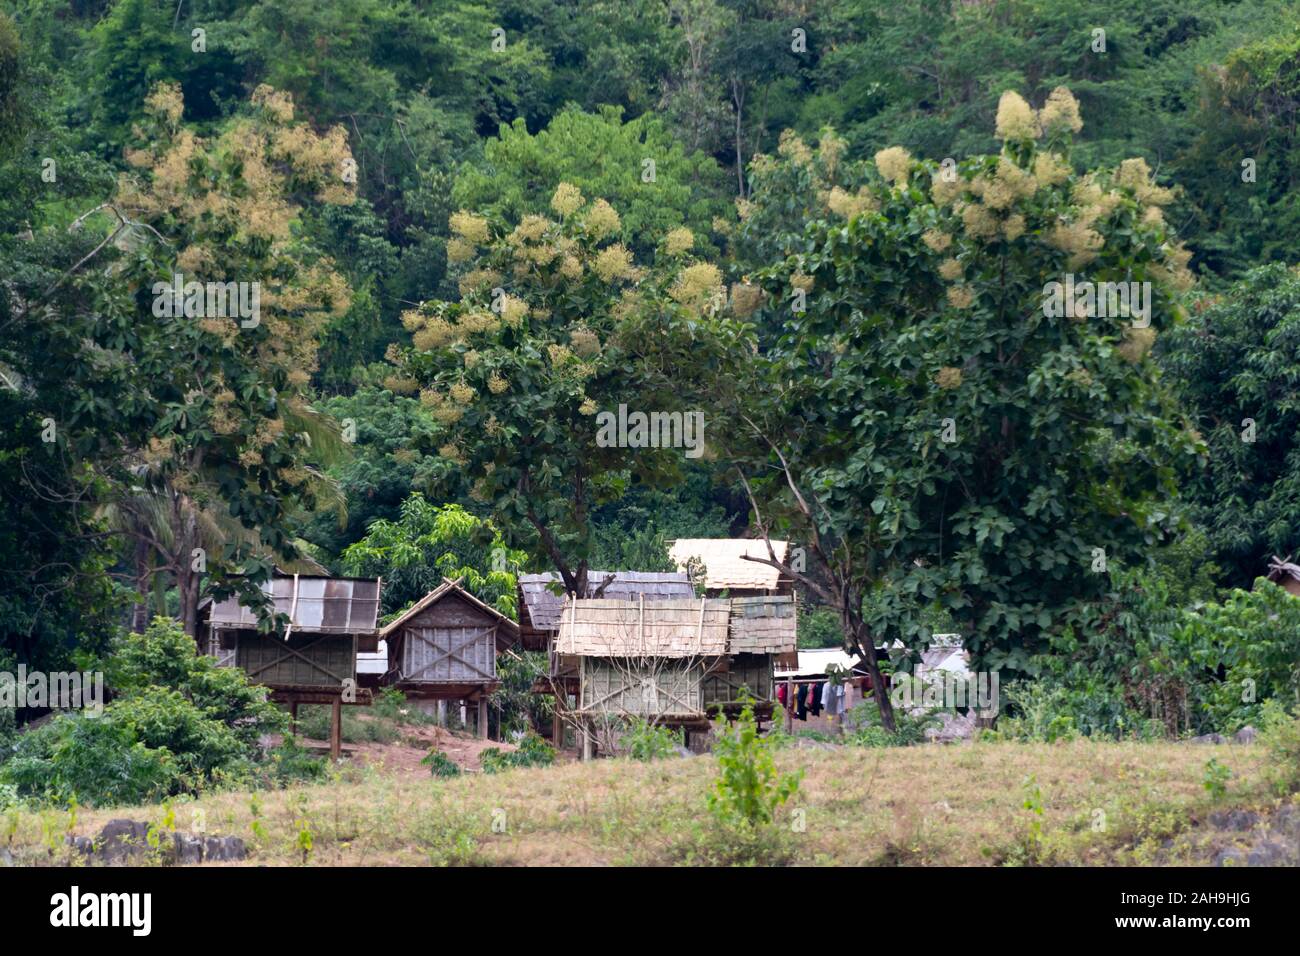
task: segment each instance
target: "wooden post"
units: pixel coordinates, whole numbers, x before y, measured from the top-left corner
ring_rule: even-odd
[[[341,694],[333,698],[332,703],[330,743],[331,760],[338,761],[341,757],[341,730],[342,698]]]
[[[298,732],[298,703],[296,699],[290,702],[291,734],[296,737]]]
[[[564,729],[559,700],[557,699],[556,708],[553,714],[552,744],[557,751],[563,748],[563,739]],[[567,698],[564,703],[567,705]]]
[[[585,762],[591,760],[593,756],[593,738],[592,730],[587,721],[583,719],[581,726],[583,740],[582,749],[582,758]]]
[[[480,739],[486,739],[488,736],[488,705],[486,696],[480,696],[478,701],[477,712],[477,734]]]

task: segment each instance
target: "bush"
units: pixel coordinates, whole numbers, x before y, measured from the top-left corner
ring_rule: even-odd
[[[18,795],[64,805],[75,799],[79,804],[95,806],[138,803],[160,799],[179,790],[184,774],[169,749],[152,749],[136,739],[130,727],[113,719],[107,711],[99,719],[75,714],[63,715],[20,737],[12,758],[0,768],[0,783],[12,786]]]
[[[1273,785],[1280,795],[1287,796],[1300,790],[1300,717],[1288,717],[1267,719],[1260,735],[1260,741],[1269,751],[1271,758],[1267,770]]]
[[[449,758],[443,751],[434,749],[420,763],[429,766],[431,775],[435,777],[449,777],[461,775],[461,768]]]
[[[628,722],[619,738],[619,747],[630,759],[644,761],[666,758],[676,755],[678,746],[682,746],[682,732],[653,724],[643,718],[637,718]]]
[[[849,712],[850,720],[858,729],[844,737],[845,742],[854,746],[877,747],[907,746],[926,742],[925,731],[939,724],[939,718],[933,713],[912,716],[896,706],[894,713],[896,730],[892,733],[881,725],[878,706],[872,699],[855,705]]]
[[[495,747],[485,749],[480,756],[482,770],[486,773],[494,773],[513,768],[550,765],[554,761],[555,750],[538,735],[531,732],[522,737],[517,750],[507,752]]]
[[[707,801],[708,807],[715,820],[723,826],[745,829],[763,827],[772,823],[777,812],[798,790],[803,771],[784,775],[778,773],[772,755],[773,748],[769,739],[759,736],[751,702],[746,702],[738,720],[730,727],[721,715],[715,722],[715,739],[713,747],[719,772]]]
[[[63,804],[73,798],[83,805],[98,806],[142,802],[225,785],[317,777],[304,752],[290,744],[271,754],[263,753],[258,742],[263,735],[287,731],[288,716],[266,700],[266,689],[250,685],[242,670],[218,667],[212,659],[198,654],[195,644],[174,621],[157,618],[144,634],[128,635],[117,642],[104,669],[117,696],[96,719],[77,714],[61,714],[43,726],[19,736],[12,756],[0,769],[0,785],[11,785],[20,796]]]

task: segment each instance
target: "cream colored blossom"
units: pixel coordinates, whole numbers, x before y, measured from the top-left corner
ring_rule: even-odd
[[[760,307],[762,300],[762,291],[758,286],[748,283],[734,283],[731,287],[731,300],[733,313],[742,318],[750,315]]]
[[[1023,215],[1017,213],[1008,217],[1002,224],[1002,232],[1004,237],[1009,241],[1013,241],[1020,237],[1025,231],[1026,225],[1026,221]]]
[[[584,221],[584,225],[588,233],[598,240],[604,238],[617,232],[621,227],[621,220],[616,210],[607,202],[603,199],[598,199],[593,204]]]
[[[878,207],[875,199],[865,187],[859,189],[856,194],[851,194],[836,185],[826,195],[825,204],[833,213],[846,219],[851,219],[867,211],[873,211]]]
[[[587,416],[594,415],[598,409],[596,402],[590,398],[586,398],[579,407],[580,414]]]
[[[689,228],[680,227],[670,231],[665,238],[665,249],[669,255],[681,255],[691,250],[695,243],[695,236]]]
[[[1057,185],[1068,180],[1071,173],[1071,169],[1068,163],[1052,152],[1040,152],[1035,156],[1033,170],[1034,177],[1040,187],[1047,187]]]
[[[946,366],[939,369],[935,377],[935,382],[941,389],[950,390],[958,388],[962,383],[963,377],[961,369],[956,367]]]
[[[1117,353],[1126,361],[1133,365],[1139,362],[1148,354],[1154,344],[1156,337],[1156,330],[1150,326],[1139,328],[1131,326],[1125,329],[1123,341],[1116,348]]]
[[[941,253],[945,251],[951,246],[952,240],[951,235],[938,229],[926,230],[922,237],[924,242],[932,251]]]
[[[475,256],[476,248],[472,242],[462,237],[453,237],[447,243],[447,259],[450,264],[457,264],[469,261]]]
[[[452,232],[477,245],[485,244],[489,238],[489,232],[487,220],[483,217],[477,216],[464,209],[450,215],[449,226]]]
[[[632,272],[632,253],[620,243],[602,249],[598,254],[593,266],[594,270],[604,281],[608,282],[629,276]]]
[[[449,392],[453,401],[460,405],[467,405],[474,400],[477,393],[473,387],[463,382],[457,382],[450,387]]]
[[[1024,140],[1037,138],[1039,134],[1038,122],[1033,110],[1027,102],[1016,92],[1007,89],[1000,97],[996,118],[996,137],[1005,140]]]
[[[509,383],[507,379],[501,375],[497,371],[493,371],[488,379],[487,385],[489,390],[492,394],[497,395],[504,393],[509,387]]]
[[[580,327],[570,331],[570,344],[574,353],[583,358],[590,358],[600,353],[601,346],[599,336],[594,332],[584,327]]]
[[[1043,130],[1049,134],[1066,132],[1075,133],[1079,132],[1083,126],[1077,101],[1071,92],[1063,86],[1059,86],[1052,90],[1039,114],[1039,122]]]
[[[682,270],[673,286],[669,291],[672,298],[680,303],[701,305],[715,296],[723,289],[722,275],[718,267],[710,263],[696,263]]]
[[[964,268],[960,262],[954,258],[947,258],[940,264],[939,271],[940,275],[946,280],[951,282],[956,280],[964,275]]]
[[[560,183],[553,195],[550,204],[553,210],[562,216],[570,216],[583,205],[584,199],[579,189],[574,185],[567,183]]]
[[[963,310],[971,307],[975,299],[974,291],[968,286],[963,284],[959,284],[948,287],[946,296],[949,304],[954,308]]]
[[[874,157],[875,164],[882,177],[894,185],[900,187],[906,185],[913,159],[906,149],[896,146],[878,151]]]

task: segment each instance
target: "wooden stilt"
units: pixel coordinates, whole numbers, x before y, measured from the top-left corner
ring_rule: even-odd
[[[291,734],[296,737],[298,732],[298,702],[295,700],[290,703],[291,730]]]
[[[581,723],[582,741],[582,758],[585,762],[591,760],[593,756],[593,738],[592,729],[585,720]]]
[[[337,762],[341,757],[341,748],[342,698],[341,695],[334,697],[331,706],[332,710],[331,715],[330,747],[331,759]]]
[[[480,696],[477,709],[477,734],[480,739],[486,739],[488,736],[488,704],[486,696]]]

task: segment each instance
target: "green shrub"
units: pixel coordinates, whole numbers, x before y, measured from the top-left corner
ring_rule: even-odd
[[[763,827],[772,823],[777,812],[798,790],[803,771],[783,775],[778,773],[772,755],[772,746],[767,738],[759,736],[752,705],[747,701],[738,720],[729,726],[721,715],[715,722],[715,740],[712,748],[718,764],[718,776],[707,799],[708,808],[716,821],[727,827],[752,828]]]
[[[849,721],[858,729],[845,735],[844,742],[853,746],[874,747],[908,746],[926,742],[926,730],[939,724],[939,717],[931,712],[913,717],[901,708],[895,708],[894,713],[896,730],[892,733],[885,729],[880,722],[879,710],[875,702],[868,700],[855,705],[849,712]]]
[[[628,722],[619,739],[619,748],[632,760],[646,761],[676,756],[678,746],[682,746],[682,732],[653,724],[643,718],[637,718]]]
[[[461,768],[447,756],[443,751],[434,749],[420,763],[429,766],[431,775],[437,777],[449,777],[461,775]]]
[[[136,739],[130,727],[113,719],[109,707],[101,717],[91,718],[76,714],[61,715],[41,727],[20,736],[14,754],[0,769],[0,783],[12,786],[18,795],[63,806],[74,799],[80,804],[94,806],[138,803],[156,800],[180,790],[185,776],[170,750],[150,748]]]
[[[1300,717],[1286,717],[1280,718],[1270,715],[1260,733],[1260,743],[1267,748],[1271,758],[1268,762],[1267,769],[1271,782],[1279,794],[1285,796],[1300,791]]]
[[[258,744],[263,735],[287,731],[287,715],[266,700],[266,689],[250,685],[245,674],[236,668],[219,668],[211,658],[197,654],[196,645],[174,621],[158,617],[144,633],[128,635],[114,643],[113,654],[104,667],[116,696],[96,719],[77,714],[61,714],[43,726],[18,736],[11,758],[0,767],[0,783],[9,785],[22,797],[64,804],[71,799],[90,806],[136,803],[223,786],[264,782],[272,786],[289,779],[314,778],[318,771],[311,764],[319,764],[290,743],[276,752],[264,753]]]
[[[513,751],[504,751],[495,747],[485,749],[480,756],[482,770],[486,773],[494,773],[513,768],[550,765],[554,761],[555,750],[535,733],[530,732],[521,739],[517,749]]]

